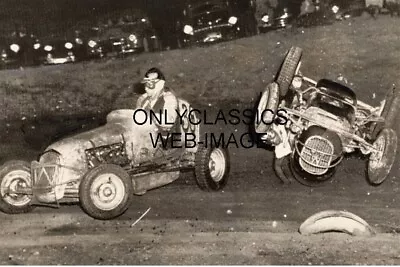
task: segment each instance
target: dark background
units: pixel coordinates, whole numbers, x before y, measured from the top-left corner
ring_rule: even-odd
[[[148,13],[154,24],[162,25],[174,18],[179,9],[179,2],[182,0],[166,0],[162,1],[158,0],[0,0],[0,15],[1,31],[4,33],[10,30],[14,30],[17,25],[24,25],[30,31],[35,31],[39,34],[46,34],[47,29],[54,30],[60,30],[72,27],[79,22],[89,21],[108,12],[122,10],[129,8],[142,8]]]
[[[105,16],[111,12],[115,13],[119,11],[123,11],[130,8],[139,8],[146,12],[155,29],[162,40],[174,39],[175,24],[177,20],[182,12],[182,7],[185,0],[0,0],[0,36],[8,35],[22,27],[25,27],[26,31],[35,34],[40,38],[51,34],[58,35],[66,34],[74,28],[78,28],[83,25],[92,25],[100,17]],[[279,4],[283,6],[300,6],[302,0],[279,0]],[[242,11],[247,5],[249,0],[233,0],[238,2],[237,6]]]

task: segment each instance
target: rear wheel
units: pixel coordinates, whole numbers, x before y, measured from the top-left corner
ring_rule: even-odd
[[[286,96],[287,93],[294,77],[298,72],[301,64],[302,50],[301,48],[297,47],[291,47],[291,48],[287,54],[281,66],[277,76],[276,79],[277,84],[278,82],[280,92],[280,96],[282,97]]]
[[[128,208],[131,202],[133,195],[133,186],[132,181],[128,173],[119,166],[110,164],[103,164],[95,167],[87,172],[80,184],[79,193],[80,204],[83,210],[90,216],[96,219],[106,220],[115,218],[123,214]]]
[[[368,177],[370,182],[375,185],[379,185],[386,179],[390,172],[394,163],[396,157],[397,147],[397,135],[395,131],[389,128],[384,128],[379,134],[373,144],[377,151],[371,152],[368,162]]]
[[[28,189],[32,188],[32,184],[30,166],[28,162],[16,160],[17,161],[9,161],[4,164],[0,167],[0,210],[5,213],[12,214],[26,213],[32,211],[34,207],[31,206],[32,196],[31,194],[18,193],[18,189]]]
[[[223,189],[227,183],[229,175],[230,167],[230,160],[228,152],[226,149],[200,146],[196,152],[195,163],[195,175],[196,181],[200,189],[207,191],[218,191]]]

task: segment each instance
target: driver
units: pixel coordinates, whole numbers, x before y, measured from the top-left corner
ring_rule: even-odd
[[[151,110],[159,116],[159,122],[155,118],[152,122],[156,125],[158,130],[164,138],[168,138],[168,133],[173,132],[173,130],[177,130],[178,102],[177,98],[172,91],[172,90],[165,86],[165,77],[163,73],[157,68],[151,68],[146,72],[142,81],[144,85],[145,89],[145,93],[137,99],[136,108],[138,109]]]

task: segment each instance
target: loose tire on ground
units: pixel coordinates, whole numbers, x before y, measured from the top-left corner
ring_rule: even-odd
[[[16,187],[19,186],[26,188],[32,188],[32,180],[31,176],[30,165],[28,162],[17,160],[12,160],[4,163],[0,168],[0,210],[5,213],[10,214],[15,214],[26,213],[31,211],[35,208],[31,205],[32,199],[32,195],[13,194],[5,191],[7,191]]]
[[[132,180],[127,172],[119,166],[111,164],[103,164],[93,168],[86,173],[80,184],[79,191],[79,197],[81,208],[90,216],[96,219],[107,220],[115,218],[123,214],[128,209],[133,197],[133,184]]]
[[[277,76],[276,79],[277,84],[279,85],[280,95],[282,97],[286,96],[287,93],[294,77],[300,66],[300,63],[302,55],[302,49],[298,47],[291,47],[291,48],[286,55],[286,56],[281,66]]]
[[[379,185],[386,179],[390,172],[393,166],[396,157],[397,149],[397,140],[398,138],[396,133],[393,129],[385,128],[378,134],[377,138],[373,144],[379,151],[371,153],[368,162],[368,178],[371,183],[375,185]]]
[[[230,159],[228,151],[226,149],[219,147],[217,148],[213,147],[199,146],[198,150],[195,157],[195,178],[199,188],[205,191],[218,191],[223,189],[227,183],[229,175],[230,167]]]

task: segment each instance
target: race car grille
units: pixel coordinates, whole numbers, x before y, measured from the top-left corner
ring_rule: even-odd
[[[59,154],[55,152],[51,151],[42,155],[39,162],[32,166],[33,172],[33,188],[42,191],[51,191],[56,184],[57,180],[58,174],[59,176],[61,159]]]
[[[313,136],[308,138],[305,143],[301,151],[299,163],[302,169],[313,175],[321,175],[327,172],[330,166],[333,156],[334,152],[334,148],[332,143],[328,140],[319,136]]]
[[[232,25],[228,23],[224,23],[226,24],[221,24],[209,26],[199,28],[194,30],[195,35],[197,33],[213,30],[215,29],[226,28],[232,28]]]

